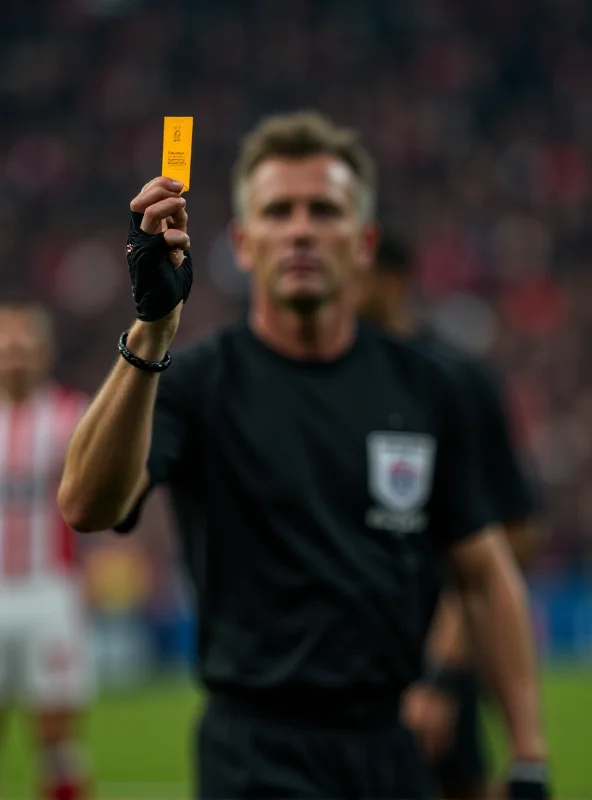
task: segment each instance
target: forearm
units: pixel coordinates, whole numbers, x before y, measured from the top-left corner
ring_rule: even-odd
[[[448,668],[457,669],[467,667],[472,660],[467,641],[465,615],[462,601],[457,591],[448,587],[443,593],[439,601],[429,633],[426,648],[426,655],[429,662]]]
[[[541,727],[539,699],[539,685],[534,643],[529,617],[525,586],[514,564],[508,559],[508,568],[504,570],[492,570],[483,583],[465,584],[462,589],[462,595],[466,610],[469,635],[505,717],[514,757],[520,760],[537,760],[545,757],[544,743]]]
[[[112,371],[73,434],[67,453],[64,471],[58,494],[58,503],[66,522],[75,529],[86,532],[106,529],[120,522],[127,514],[144,487],[145,469],[150,447],[152,423],[159,374],[143,372],[119,358]],[[159,360],[164,357],[170,340],[170,334],[149,329],[145,324],[137,322],[129,333],[128,347],[135,354],[147,360]]]
[[[540,522],[533,518],[529,518],[522,521],[517,521],[506,525],[506,534],[513,554],[518,564],[522,570],[526,570],[540,549],[544,538]]]
[[[456,588],[450,586],[444,590],[439,601],[429,633],[426,650],[427,656],[435,662],[455,668],[469,665],[473,660],[471,642],[468,641],[466,627],[466,615],[461,598]],[[539,549],[542,536],[539,525],[536,520],[529,518],[505,525],[505,532],[512,552],[519,567],[524,571]]]

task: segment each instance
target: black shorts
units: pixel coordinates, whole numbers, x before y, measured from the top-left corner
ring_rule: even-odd
[[[349,800],[425,800],[430,797],[429,777],[420,759],[416,744],[409,733],[394,721],[357,729],[331,729],[289,724],[245,715],[243,711],[212,701],[200,725],[198,740],[198,797],[207,800]]]
[[[456,789],[482,782],[487,774],[487,766],[479,708],[480,693],[477,679],[473,672],[467,672],[458,691],[459,708],[453,743],[450,749],[436,767],[437,782],[444,788]]]

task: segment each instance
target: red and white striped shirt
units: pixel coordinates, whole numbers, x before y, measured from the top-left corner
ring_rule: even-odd
[[[58,509],[56,497],[67,445],[75,426],[88,406],[88,400],[84,395],[49,382],[20,404],[0,399],[0,584],[72,570],[75,563],[74,534],[64,521]]]

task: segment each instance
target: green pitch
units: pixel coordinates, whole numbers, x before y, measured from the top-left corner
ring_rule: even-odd
[[[88,739],[99,783],[98,800],[188,800],[190,739],[192,724],[199,714],[201,703],[197,692],[185,682],[152,683],[135,691],[102,698],[93,710],[88,722]],[[566,668],[546,672],[544,688],[546,722],[552,752],[557,800],[591,800],[592,790],[592,668]],[[25,719],[18,716],[9,718],[0,766],[0,799],[5,800],[23,800],[31,797],[31,766]],[[491,735],[501,762],[503,750],[495,722],[490,722]]]

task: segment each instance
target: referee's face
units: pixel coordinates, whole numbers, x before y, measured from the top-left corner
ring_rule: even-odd
[[[319,155],[299,159],[279,157],[271,157],[260,164],[251,175],[246,218],[234,229],[237,259],[242,268],[253,273],[254,287],[254,302],[262,298],[298,311],[310,311],[338,299],[347,291],[355,292],[355,280],[360,272],[370,267],[373,253],[374,226],[361,224],[357,201],[355,176],[347,165],[331,155]]]

